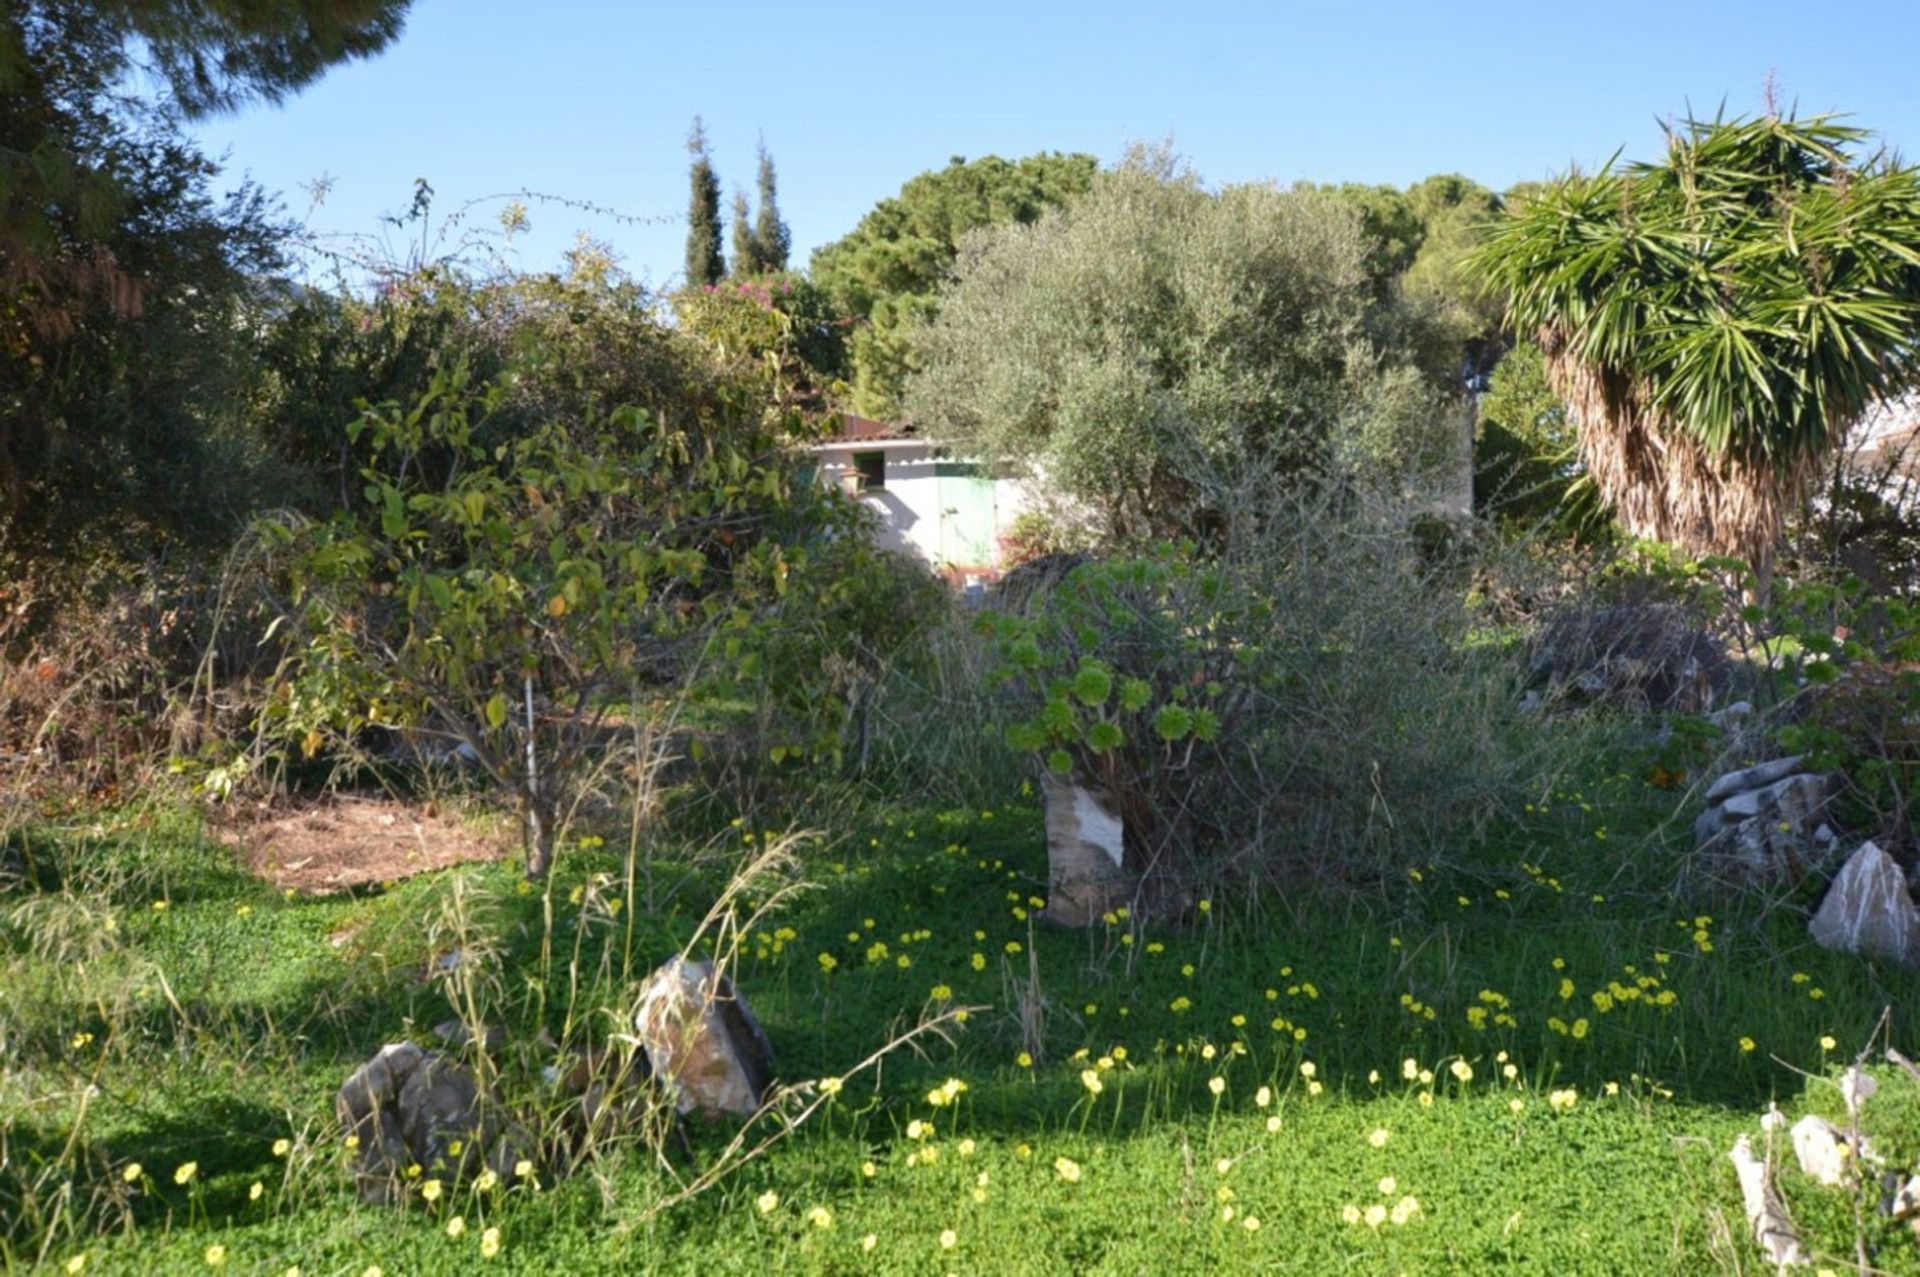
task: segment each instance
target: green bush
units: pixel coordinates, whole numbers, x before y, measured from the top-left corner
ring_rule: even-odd
[[[1408,521],[1392,522],[1318,502],[1276,512],[1259,544],[1223,561],[1203,562],[1184,549],[1082,565],[1019,614],[989,613],[980,623],[994,644],[1012,718],[1005,735],[1010,746],[1046,768],[1106,786],[1123,814],[1131,867],[1198,877],[1367,879],[1393,865],[1444,857],[1496,813],[1541,791],[1585,726],[1517,721],[1514,712],[1523,669],[1511,649],[1484,641],[1451,564],[1435,564],[1418,552]]]

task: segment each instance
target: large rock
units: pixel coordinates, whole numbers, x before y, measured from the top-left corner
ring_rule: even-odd
[[[509,1126],[482,1096],[473,1075],[455,1059],[405,1041],[387,1045],[349,1077],[336,1096],[336,1114],[345,1136],[355,1142],[355,1171],[360,1199],[374,1204],[400,1200],[407,1182],[434,1179],[455,1182],[485,1165],[504,1177],[531,1151],[531,1141]]]
[[[1890,856],[1870,840],[1854,851],[1833,881],[1809,925],[1814,939],[1822,947],[1905,964],[1920,964],[1920,906],[1916,906],[1903,872]]]
[[[653,1076],[672,1091],[681,1114],[694,1110],[750,1116],[762,1107],[772,1079],[773,1053],[765,1034],[730,979],[707,962],[691,962],[677,955],[657,969],[643,985],[634,1023]]]
[[[1803,758],[1792,756],[1729,773],[1717,779],[1707,792],[1708,807],[1695,822],[1696,847],[1745,878],[1790,879],[1827,859],[1835,839],[1822,820],[1829,797],[1826,777],[1806,770]]]
[[[1124,820],[1106,790],[1050,774],[1043,779],[1048,846],[1049,880],[1045,917],[1070,927],[1089,927],[1111,912],[1131,903],[1139,887],[1138,877],[1125,868]]]

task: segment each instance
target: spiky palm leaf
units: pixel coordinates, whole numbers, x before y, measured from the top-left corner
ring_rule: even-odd
[[[1491,289],[1506,294],[1512,326],[1535,334],[1548,358],[1549,378],[1578,423],[1583,462],[1629,532],[1681,544],[1697,552],[1737,554],[1766,570],[1786,512],[1868,404],[1920,382],[1920,174],[1882,154],[1859,155],[1869,134],[1826,117],[1767,118],[1689,122],[1669,133],[1666,159],[1563,177],[1515,207],[1494,227],[1471,263]]]

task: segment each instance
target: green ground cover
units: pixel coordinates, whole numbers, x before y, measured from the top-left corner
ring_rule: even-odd
[[[536,1029],[609,1041],[628,981],[687,940],[735,858],[761,842],[738,826],[657,856],[650,883],[594,839],[563,855],[548,897],[522,888],[512,864],[468,866],[353,895],[291,899],[239,871],[186,808],[163,804],[21,824],[5,853],[30,883],[6,894],[0,1107],[8,1260],[111,1272],[365,1273],[510,1272],[1695,1272],[1755,1265],[1726,1149],[1768,1103],[1837,1112],[1836,1074],[1913,979],[1812,947],[1798,912],[1742,897],[1711,909],[1670,897],[1679,843],[1668,795],[1616,775],[1548,799],[1487,847],[1356,894],[1203,901],[1185,925],[1062,932],[1037,921],[1046,865],[1037,810],[1020,794],[996,811],[862,810],[803,852],[811,883],[740,943],[738,975],[791,1081],[835,1076],[930,1010],[975,1007],[945,1041],[926,1037],[855,1079],[790,1136],[682,1207],[648,1212],[689,1168],[630,1147],[565,1180],[457,1185],[403,1210],[357,1204],[331,1111],[333,1091],[381,1042],[415,1036],[452,1013],[433,959],[462,945],[484,977],[468,988],[528,1043]],[[1785,1176],[1782,1184],[1820,1261],[1840,1270],[1856,1247],[1853,1199]],[[1875,1102],[1875,1138],[1893,1158],[1920,1153],[1917,1089],[1890,1078]],[[1881,1271],[1920,1272],[1920,1251],[1869,1212],[1864,1229]],[[728,1130],[693,1124],[695,1159],[716,1158]],[[1021,1001],[1040,1008],[1040,1032],[1022,1031]]]

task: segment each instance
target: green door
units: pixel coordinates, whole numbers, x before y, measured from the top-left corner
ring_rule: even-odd
[[[994,485],[977,464],[960,462],[940,462],[936,464],[937,496],[940,508],[940,557],[943,563],[957,567],[985,567],[993,561],[995,516]]]

